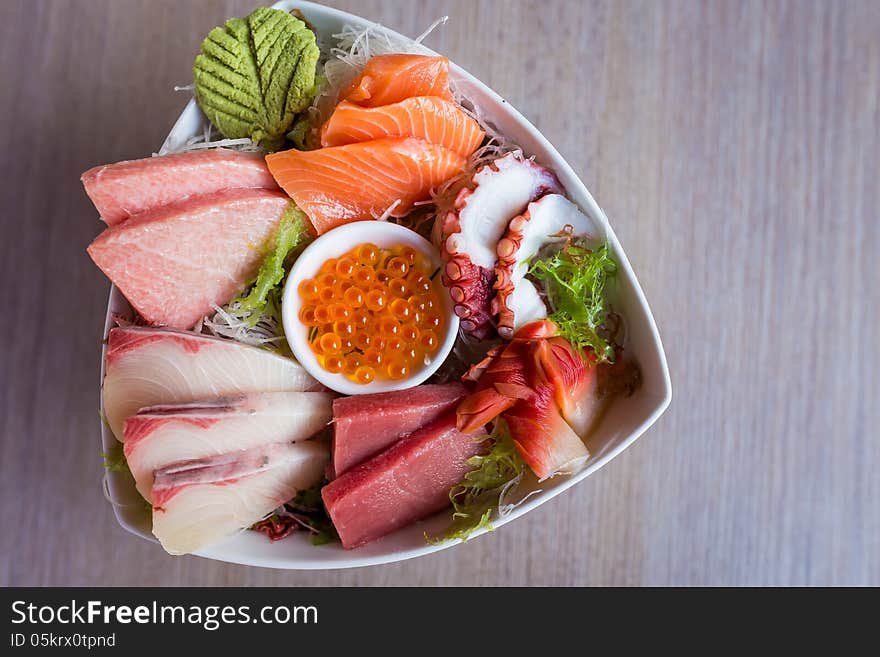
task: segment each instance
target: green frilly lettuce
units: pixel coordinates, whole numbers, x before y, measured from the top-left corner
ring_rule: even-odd
[[[504,421],[499,421],[491,438],[491,445],[487,452],[470,458],[467,462],[472,468],[457,485],[450,489],[449,496],[453,509],[452,523],[440,536],[426,536],[428,542],[441,542],[447,540],[467,540],[471,534],[479,529],[493,530],[490,520],[492,515],[498,508],[502,492],[506,486],[522,475],[527,469],[519,454]]]
[[[607,242],[592,250],[585,242],[574,240],[549,258],[533,261],[528,273],[543,284],[553,311],[550,317],[558,326],[561,334],[574,346],[581,351],[588,348],[593,350],[599,361],[613,361],[615,356],[613,347],[602,334],[601,328],[607,318],[606,286],[617,270],[617,265],[612,256]]]

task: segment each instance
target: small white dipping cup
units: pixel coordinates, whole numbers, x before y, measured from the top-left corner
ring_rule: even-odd
[[[281,313],[286,338],[296,358],[309,374],[329,388],[342,394],[351,395],[384,392],[409,388],[424,382],[436,371],[450,353],[458,333],[459,319],[454,313],[451,300],[447,294],[440,294],[445,323],[440,346],[430,363],[401,380],[376,379],[368,384],[357,384],[340,373],[330,373],[320,365],[308,342],[309,329],[298,319],[302,303],[297,289],[301,281],[315,277],[321,267],[328,259],[342,256],[361,244],[372,243],[383,249],[400,245],[411,246],[427,257],[435,270],[443,266],[439,253],[433,245],[414,231],[393,223],[382,221],[360,221],[343,225],[327,232],[310,244],[300,255],[290,270],[283,291]]]

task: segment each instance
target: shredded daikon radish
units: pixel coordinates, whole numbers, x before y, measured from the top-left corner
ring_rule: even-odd
[[[226,139],[219,134],[210,123],[206,121],[202,133],[190,138],[183,144],[175,148],[171,148],[162,152],[162,154],[187,152],[201,150],[219,148],[225,148],[245,152],[260,152],[263,150],[249,138]]]
[[[277,317],[272,315],[263,314],[254,322],[251,311],[236,312],[239,304],[234,302],[225,308],[214,305],[215,314],[211,317],[206,317],[203,321],[204,329],[215,336],[231,338],[253,346],[268,346],[284,342],[283,329]]]
[[[532,490],[515,502],[508,502],[508,496],[515,493],[524,476],[522,472],[505,484],[500,491],[497,511],[499,518],[503,518],[509,515],[515,509],[533,496],[543,492],[540,489]]]
[[[395,209],[403,200],[398,198],[380,215],[375,218],[379,221],[388,221]]]
[[[200,141],[186,144],[173,152],[182,152],[207,149],[216,148],[228,148],[240,151],[252,151],[254,152],[262,150],[248,138],[238,138],[236,139],[223,139],[211,141]]]

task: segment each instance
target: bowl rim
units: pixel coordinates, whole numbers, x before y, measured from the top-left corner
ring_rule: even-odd
[[[526,501],[504,517],[492,522],[496,529],[526,514],[570,488],[600,469],[635,442],[667,410],[672,398],[672,385],[666,357],[655,320],[633,269],[604,212],[569,164],[541,132],[507,101],[481,81],[454,63],[450,61],[450,77],[456,81],[474,88],[532,138],[545,153],[544,160],[565,182],[567,195],[600,224],[618,260],[618,271],[626,277],[631,285],[635,303],[645,320],[660,376],[660,395],[652,397],[654,405],[637,426],[615,446],[590,461],[585,469]],[[193,554],[225,562],[288,570],[330,570],[386,564],[422,556],[459,545],[460,541],[451,541],[387,550],[373,554],[352,550],[335,560],[322,557],[324,546],[315,549],[315,556],[307,558],[295,557],[281,553],[268,557],[255,551],[248,553],[238,546],[234,549],[226,542]],[[282,0],[271,6],[284,10],[301,9],[306,15],[330,19],[353,25],[373,25],[393,38],[406,38],[395,31],[360,16],[304,0]],[[135,505],[115,502],[111,504],[118,522],[125,530],[140,537],[157,543],[139,510],[132,510]],[[161,153],[193,135],[185,129],[201,115],[193,98],[182,111],[162,146]],[[99,384],[103,384],[106,359],[106,339],[110,329],[115,325],[113,316],[119,306],[129,306],[121,294],[111,283],[105,320]],[[134,485],[123,473],[107,472],[105,482],[108,495],[115,501],[130,495]],[[120,444],[103,421],[101,427],[103,449],[107,450]],[[485,528],[472,533],[470,541],[487,533]],[[291,536],[286,541],[306,540],[304,536]],[[262,535],[249,538],[266,540]],[[425,52],[436,53],[428,47]]]
[[[338,226],[319,236],[300,253],[287,275],[282,294],[281,313],[285,336],[296,359],[311,376],[330,389],[346,395],[370,394],[403,390],[421,384],[437,371],[452,350],[458,334],[459,319],[453,311],[451,302],[445,294],[441,296],[447,321],[442,343],[430,363],[402,380],[385,380],[377,379],[368,384],[358,384],[351,381],[342,374],[329,372],[321,367],[308,344],[307,332],[298,317],[302,304],[298,294],[298,284],[305,279],[314,277],[322,263],[330,258],[337,257],[364,243],[374,243],[381,247],[391,243],[412,246],[429,259],[435,269],[443,266],[436,248],[425,238],[409,228],[390,222],[371,222],[368,235],[361,221]]]

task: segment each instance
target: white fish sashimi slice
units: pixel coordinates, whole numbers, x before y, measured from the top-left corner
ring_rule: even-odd
[[[298,491],[315,485],[320,481],[329,458],[329,448],[324,444],[313,440],[294,444],[276,444],[170,466],[156,471],[152,493],[153,501],[153,533],[169,554],[184,554],[197,551],[249,527],[295,496]]]
[[[118,327],[110,331],[106,355],[106,373],[102,388],[104,412],[108,423],[116,438],[123,441],[123,421],[142,408],[159,404],[175,404],[253,392],[322,390],[322,386],[294,360],[234,341],[177,330],[141,327]]]
[[[294,442],[310,438],[329,424],[332,418],[332,392],[270,392],[256,393],[204,402],[149,407],[126,419],[124,425],[124,453],[139,492],[150,503],[154,471],[174,463],[209,457],[276,443]]]

